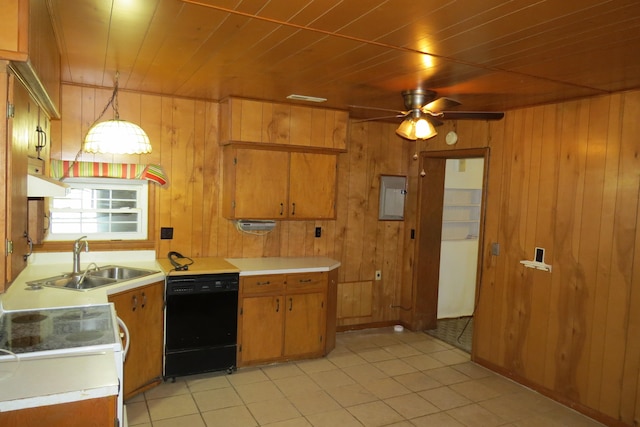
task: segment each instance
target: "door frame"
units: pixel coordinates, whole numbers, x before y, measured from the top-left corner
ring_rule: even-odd
[[[476,304],[481,281],[482,265],[481,261],[484,256],[484,231],[490,151],[489,147],[480,148],[421,152],[419,169],[426,174],[419,179],[418,192],[418,204],[416,224],[416,239],[412,286],[412,297],[411,330],[418,330],[434,329],[437,324],[437,310],[438,302],[443,205],[444,197],[444,178],[447,159],[478,158],[483,158],[484,162],[478,242],[478,252],[475,293]]]

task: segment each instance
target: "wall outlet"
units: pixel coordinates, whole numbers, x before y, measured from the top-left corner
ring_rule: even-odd
[[[315,230],[315,237],[317,238],[321,237],[322,230],[321,227],[316,227]]]
[[[494,256],[499,256],[500,254],[500,244],[498,243],[491,243],[491,255]]]
[[[173,227],[161,227],[160,238],[163,239],[173,239]]]
[[[375,280],[377,281],[381,280],[382,276],[381,274],[381,270],[376,270],[375,275]]]

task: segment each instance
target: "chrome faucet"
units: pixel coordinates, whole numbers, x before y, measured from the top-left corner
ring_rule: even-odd
[[[87,236],[82,236],[74,242],[73,249],[73,274],[75,275],[80,274],[80,252],[84,249],[87,253],[89,250],[89,246],[88,241],[82,239],[87,239]]]
[[[80,279],[77,281],[76,288],[79,289],[84,281],[89,271],[93,268],[94,272],[99,270],[99,268],[96,263],[92,262],[93,263],[90,263],[82,274]]]

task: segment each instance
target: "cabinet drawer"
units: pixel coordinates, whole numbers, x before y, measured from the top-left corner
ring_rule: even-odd
[[[273,275],[249,276],[241,277],[240,283],[241,285],[241,292],[244,294],[251,294],[275,292],[282,291],[285,285],[285,274],[275,274]]]
[[[286,275],[286,285],[288,290],[300,290],[323,289],[327,286],[327,272],[311,272],[309,273],[299,273]]]

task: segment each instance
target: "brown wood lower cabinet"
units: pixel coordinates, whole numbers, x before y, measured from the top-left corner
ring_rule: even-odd
[[[335,335],[335,329],[327,331],[327,298],[328,272],[315,272],[281,275],[241,276],[240,286],[238,366],[265,362],[303,358],[320,357],[326,353],[327,335]]]
[[[294,357],[298,355],[315,354],[322,354],[326,337],[325,324],[325,292],[316,292],[311,293],[287,295],[285,299],[285,311],[284,348],[283,353],[285,357]]]
[[[276,359],[282,355],[284,318],[283,301],[283,295],[275,296],[260,296],[243,298],[241,311],[242,325],[240,348],[240,359],[244,362]]]
[[[130,335],[130,345],[127,357],[124,364],[124,398],[127,399],[159,384],[162,380],[163,336],[164,286],[164,280],[131,290],[115,294],[109,296],[109,301],[114,303],[118,317],[122,319],[128,327]]]
[[[45,406],[0,413],[0,425],[4,427],[39,427],[43,426],[52,427],[100,427],[117,425],[116,418],[117,396],[113,396]]]

